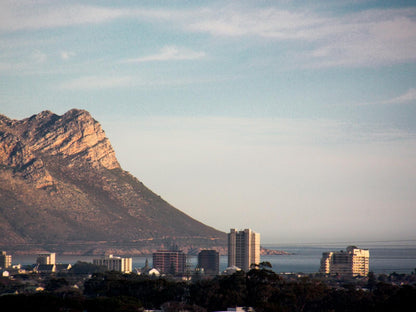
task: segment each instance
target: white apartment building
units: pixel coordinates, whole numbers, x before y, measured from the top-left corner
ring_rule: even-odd
[[[235,229],[230,229],[230,233],[228,235],[228,267],[236,266],[245,271],[249,271],[251,264],[260,264],[260,234],[255,232],[250,229],[246,229],[242,231],[238,231]]]
[[[347,276],[367,276],[369,272],[369,257],[370,257],[368,249],[360,249],[355,246],[348,246],[345,252],[342,250],[338,252],[324,252],[322,255],[320,267],[320,273],[335,275],[336,274]]]
[[[112,255],[107,256],[109,257],[105,257],[97,259],[93,259],[93,264],[96,265],[105,266],[110,271],[116,271],[124,273],[131,273],[132,271],[132,258],[128,258],[116,257]]]

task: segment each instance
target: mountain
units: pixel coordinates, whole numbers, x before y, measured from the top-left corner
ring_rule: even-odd
[[[0,114],[0,248],[13,251],[23,251],[46,250],[61,252],[84,254],[98,254],[106,251],[123,254],[133,254],[148,253],[156,249],[174,244],[184,248],[213,247],[223,248],[227,244],[225,234],[194,219],[175,208],[150,190],[137,179],[120,167],[112,147],[101,126],[87,111],[73,109],[61,116],[45,111],[22,120],[13,120]]]

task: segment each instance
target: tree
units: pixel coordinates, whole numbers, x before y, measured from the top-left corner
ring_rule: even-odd
[[[370,271],[367,276],[368,276],[367,288],[371,291],[372,291],[377,283],[377,281],[375,275],[372,271]]]
[[[51,278],[47,283],[45,289],[47,291],[56,291],[66,287],[69,285],[68,281],[64,278]]]
[[[270,310],[274,304],[272,298],[278,289],[278,285],[281,281],[281,279],[275,272],[271,270],[272,266],[269,262],[263,262],[258,265],[258,269],[251,269],[247,274],[246,282],[247,294],[246,304],[260,309]]]
[[[87,274],[102,273],[106,271],[108,269],[104,266],[101,266],[86,262],[78,261],[71,267],[72,268],[68,271],[71,273],[78,274]]]

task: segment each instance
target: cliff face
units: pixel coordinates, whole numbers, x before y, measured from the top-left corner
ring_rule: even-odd
[[[121,169],[111,145],[99,123],[92,118],[88,112],[74,109],[61,116],[45,111],[24,120],[12,120],[0,114],[0,247],[7,250],[28,249],[53,249],[59,252],[66,250],[87,253],[97,253],[109,249],[126,253],[137,253],[141,251],[150,251],[173,242],[181,246],[220,247],[225,245],[225,234],[203,224],[193,219],[170,205],[127,172]]]

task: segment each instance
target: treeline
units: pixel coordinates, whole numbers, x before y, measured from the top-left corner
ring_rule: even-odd
[[[253,307],[257,312],[270,311],[404,311],[413,305],[416,295],[416,287],[411,285],[397,285],[379,281],[370,276],[363,288],[353,281],[345,281],[336,286],[328,284],[325,279],[305,277],[294,279],[287,279],[273,272],[267,265],[246,273],[240,272],[227,276],[218,276],[212,279],[201,279],[189,282],[170,279],[145,277],[131,274],[125,275],[114,272],[96,273],[84,282],[82,289],[74,289],[64,277],[48,279],[44,292],[37,294],[0,296],[0,306],[2,311],[26,310],[31,311],[141,311],[145,309],[159,309],[162,305],[165,311],[217,311],[236,306]]]

